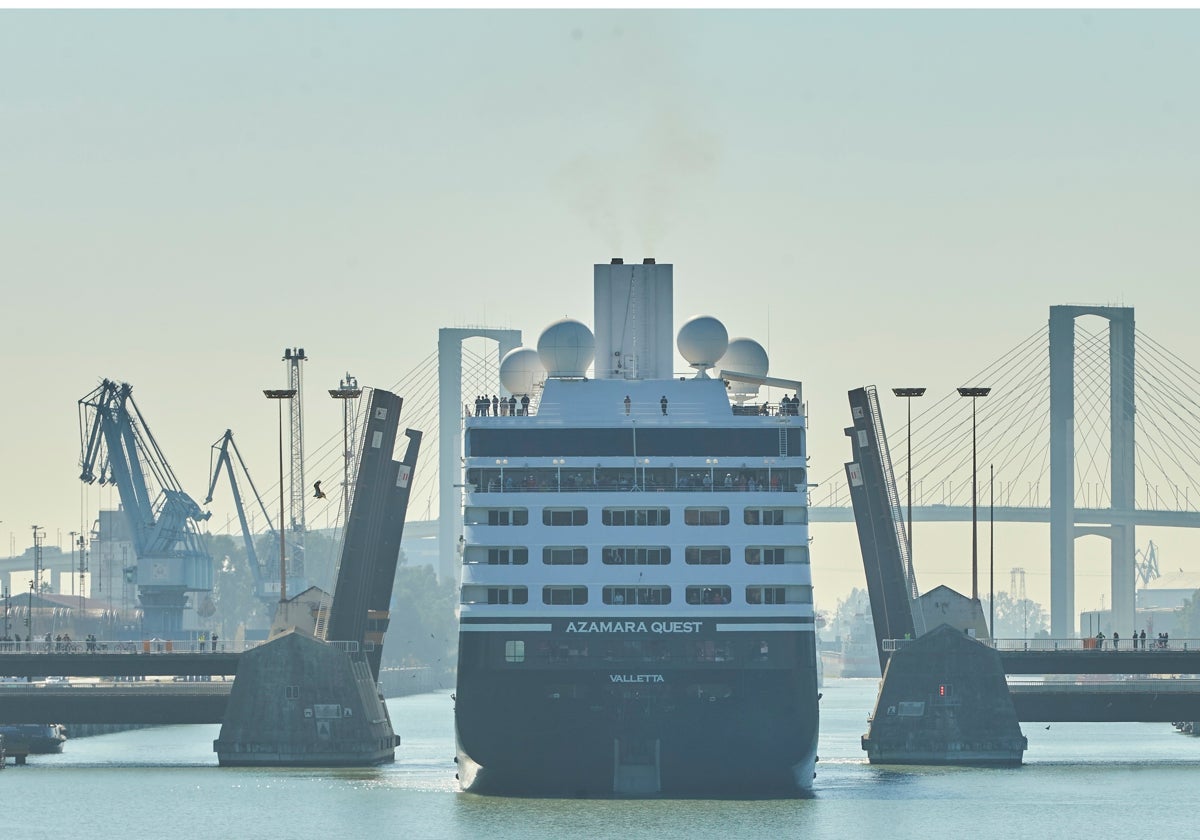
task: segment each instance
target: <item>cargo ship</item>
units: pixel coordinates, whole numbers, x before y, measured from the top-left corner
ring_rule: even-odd
[[[675,343],[691,371],[680,377],[674,370],[672,265],[615,261],[594,267],[595,330],[568,318],[547,327],[534,347],[512,349],[500,362],[503,395],[478,398],[464,420],[462,571],[459,656],[455,705],[458,777],[464,790],[491,794],[587,796],[788,796],[812,788],[818,729],[818,676],[809,549],[806,419],[798,380],[768,377],[768,355],[753,338],[732,338],[718,319],[701,315],[682,324]],[[786,392],[776,402],[759,396],[763,386]]]

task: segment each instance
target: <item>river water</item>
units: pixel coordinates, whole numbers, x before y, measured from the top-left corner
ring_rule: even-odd
[[[1179,734],[1165,724],[1024,724],[1030,743],[1023,767],[1005,769],[872,767],[858,745],[876,694],[877,680],[829,679],[823,689],[820,758],[814,794],[810,798],[744,801],[509,799],[458,793],[453,764],[452,705],[448,691],[393,700],[388,705],[403,742],[394,765],[364,771],[220,769],[211,748],[218,726],[172,726],[69,741],[62,755],[31,757],[29,766],[0,771],[0,837],[81,840],[118,832],[141,838],[311,838],[379,837],[538,840],[545,838],[923,838],[1135,838],[1195,836],[1200,785],[1200,740]]]

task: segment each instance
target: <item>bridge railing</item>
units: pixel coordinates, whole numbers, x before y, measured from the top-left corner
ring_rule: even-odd
[[[0,640],[0,654],[22,654],[33,655],[56,654],[77,654],[83,656],[145,654],[149,655],[216,654],[242,653],[263,644],[261,640],[247,641],[175,640],[153,639],[139,640],[47,641],[43,639],[28,640]],[[375,648],[374,642],[342,641],[325,642],[347,653],[371,652]]]
[[[1082,637],[1084,638],[978,639],[980,643],[1001,651],[1056,652],[1082,652],[1086,651],[1105,652],[1132,652],[1152,654],[1158,652],[1200,652],[1200,639],[1145,638],[1144,643],[1139,637],[1135,648],[1133,639],[1120,638],[1115,644],[1111,638]],[[894,652],[916,641],[911,639],[884,639],[883,644],[884,652]]]
[[[1040,678],[1008,675],[1006,679],[1009,689],[1014,695],[1027,694],[1058,694],[1067,695],[1090,694],[1194,694],[1200,691],[1200,679],[1175,675],[1156,677],[1136,677],[1117,679],[1095,679],[1063,681]]]

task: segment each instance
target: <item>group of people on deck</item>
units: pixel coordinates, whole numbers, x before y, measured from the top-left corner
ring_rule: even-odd
[[[1133,650],[1146,649],[1147,639],[1146,632],[1143,628],[1140,632],[1134,632],[1131,637]],[[1157,649],[1165,649],[1169,647],[1169,634],[1161,631],[1153,641],[1153,647]],[[1095,641],[1097,649],[1103,650],[1106,636],[1103,632],[1098,632],[1095,637]],[[1112,650],[1119,650],[1120,635],[1115,631],[1112,635]]]
[[[473,416],[479,417],[494,416],[524,416],[528,415],[530,400],[528,395],[522,395],[519,401],[514,394],[504,398],[493,395],[489,398],[486,394],[476,396],[474,403]],[[465,406],[467,416],[471,415],[470,407]]]

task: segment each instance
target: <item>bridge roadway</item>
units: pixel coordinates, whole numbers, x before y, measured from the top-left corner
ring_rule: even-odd
[[[1059,682],[1051,680],[1035,682],[1009,681],[1009,688],[1018,720],[1024,722],[1169,722],[1200,720],[1200,679],[1152,678],[1137,679]]]
[[[0,683],[0,720],[6,723],[36,723],[57,722],[80,723],[179,724],[222,723],[233,681],[229,679],[205,682],[140,681],[55,684],[31,683]]]
[[[237,651],[108,651],[103,652],[0,651],[0,675],[38,679],[49,675],[69,677],[172,677],[185,675],[223,677],[212,681],[182,682],[151,679],[131,682],[0,683],[0,720],[9,723],[63,721],[75,723],[221,723],[241,652]],[[1084,649],[1080,639],[996,640],[1019,720],[1033,722],[1084,721],[1124,721],[1169,722],[1200,719],[1200,640],[1175,640],[1167,649]],[[1088,680],[1095,675],[1165,675],[1138,679]],[[904,641],[889,640],[885,644],[893,650]],[[1072,674],[1078,678],[1069,682],[1053,678]],[[1033,675],[1050,676],[1037,682],[1023,678]]]
[[[1115,651],[1108,640],[1106,649],[1083,647],[1093,640],[1077,639],[1000,639],[993,642],[980,641],[997,649],[1006,675],[1018,720],[1032,722],[1157,722],[1200,721],[1200,639],[1172,640],[1163,647],[1131,649],[1127,640]],[[884,651],[894,651],[911,640],[884,640]]]
[[[223,719],[233,678],[237,671],[240,649],[201,652],[197,649],[167,651],[165,643],[149,643],[141,649],[131,643],[108,643],[96,652],[79,651],[80,643],[74,643],[75,652],[41,650],[41,643],[35,642],[32,650],[13,651],[11,642],[0,653],[0,676],[26,678],[40,681],[0,683],[0,720],[6,723],[43,722],[166,724],[220,723]],[[39,682],[46,677],[141,678],[134,681]],[[173,681],[158,677],[214,677],[214,681]]]
[[[1168,648],[1129,649],[1081,649],[1082,640],[1061,640],[1058,649],[1044,639],[1027,642],[1035,649],[1007,649],[1012,640],[999,640],[1000,657],[1005,671],[1018,720],[1047,723],[1065,721],[1104,722],[1128,721],[1145,722],[1167,722],[1200,720],[1200,648],[1195,640],[1173,642]],[[1049,679],[1033,682],[1022,678],[1029,675],[1049,675]],[[1054,678],[1062,675],[1076,675],[1070,682]],[[1095,680],[1098,675],[1111,675],[1115,679]]]
[[[1200,513],[1193,511],[1154,510],[1114,511],[1107,509],[1080,508],[1075,510],[1073,523],[1077,526],[1106,526],[1112,524],[1130,524],[1138,526],[1152,526],[1200,528]],[[912,521],[939,522],[970,522],[972,518],[971,506],[943,505],[923,505],[912,507]],[[1050,507],[997,506],[994,510],[995,522],[1050,523]],[[854,522],[853,508],[848,505],[819,506],[815,504],[809,508],[810,522]],[[981,508],[978,513],[981,519],[991,515],[987,508]]]
[[[1059,675],[1066,674],[1111,675],[1155,674],[1168,675],[1200,675],[1200,646],[1193,645],[1189,648],[1174,646],[1169,649],[1132,650],[1038,649],[1008,649],[1001,647],[999,653],[1006,675]],[[1038,646],[1045,644],[1043,640],[1035,640]],[[1077,646],[1080,640],[1067,640]]]
[[[236,676],[240,652],[226,651],[202,653],[195,651],[161,652],[106,652],[102,653],[28,652],[0,651],[0,676],[39,678],[50,676],[81,677],[140,677],[185,675],[206,676]]]

